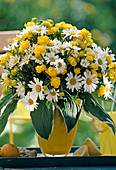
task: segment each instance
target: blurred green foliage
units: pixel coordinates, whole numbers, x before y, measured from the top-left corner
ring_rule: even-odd
[[[25,23],[31,20],[31,18],[36,17],[39,19],[53,19],[55,23],[57,22],[64,21],[73,25],[77,26],[78,30],[79,29],[85,28],[92,32],[93,40],[99,45],[104,48],[109,47],[112,49],[113,53],[116,53],[116,20],[115,22],[116,14],[116,0],[96,0],[98,1],[92,0],[57,0],[59,1],[53,0],[0,0],[0,31],[11,30],[22,30]],[[34,130],[32,126],[31,122],[22,123],[15,121],[14,124],[15,125],[14,129],[16,129],[14,132],[14,143],[18,146],[37,146],[38,144],[36,139]],[[86,119],[83,113],[80,119],[77,132],[75,140],[73,145],[82,145],[87,136],[94,140],[95,143],[99,145],[99,134],[92,129],[91,123],[91,119]],[[9,142],[9,127],[8,124],[4,132],[0,137],[0,147],[4,144]],[[106,105],[108,106],[108,102]]]

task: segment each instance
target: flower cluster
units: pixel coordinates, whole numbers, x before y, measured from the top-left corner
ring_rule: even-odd
[[[82,30],[78,30],[75,26],[62,22],[54,24],[52,20],[43,20],[39,21],[35,18],[33,18],[32,21],[25,24],[25,28],[20,32],[9,46],[4,48],[8,52],[0,56],[0,65],[3,66],[5,71],[2,75],[3,95],[7,95],[8,90],[11,89],[13,94],[17,93],[18,97],[22,100],[28,110],[32,111],[37,108],[39,104],[38,99],[42,100],[46,99],[52,102],[58,102],[59,98],[62,98],[67,93],[72,94],[70,95],[75,96],[75,100],[77,105],[80,103],[80,99],[78,97],[78,92],[85,92],[92,93],[96,91],[98,92],[98,97],[102,96],[106,99],[111,98],[113,92],[114,84],[116,80],[116,65],[114,56],[109,48],[103,49],[95,44],[92,39],[91,33],[84,28]]]

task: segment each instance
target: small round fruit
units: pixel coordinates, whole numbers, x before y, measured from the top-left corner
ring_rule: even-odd
[[[19,155],[19,150],[16,145],[8,143],[9,144],[4,144],[1,149],[1,157],[18,157]]]
[[[98,132],[103,133],[104,131],[103,132],[102,122],[98,120],[94,119],[92,119],[92,127]]]
[[[73,154],[73,156],[89,156],[88,149],[89,148],[85,145],[82,146],[76,150]]]

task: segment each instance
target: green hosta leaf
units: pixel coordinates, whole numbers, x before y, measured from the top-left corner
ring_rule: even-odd
[[[49,109],[46,105],[46,101],[48,100],[38,100],[38,102],[39,104],[37,109],[31,112],[30,113],[33,125],[38,134],[42,137],[46,139],[48,139],[48,138],[50,134],[52,129],[53,113],[53,106],[51,102],[49,104]]]
[[[0,112],[3,107],[4,106],[15,96],[11,93],[13,92],[9,92],[6,97],[5,95],[0,101]]]
[[[0,135],[2,133],[7,123],[9,115],[15,110],[18,100],[16,100],[9,102],[9,103],[4,110],[2,114],[1,116],[0,114]]]
[[[64,97],[58,100],[60,101],[57,103],[60,108],[62,113],[64,117],[67,128],[67,131],[70,132],[70,131],[75,125],[79,117],[81,110],[82,103],[77,106],[73,98],[67,94],[66,93],[65,97]]]
[[[86,92],[82,94],[81,93],[80,98],[83,98],[84,100],[84,105],[83,103],[84,108],[88,115],[94,118],[96,118],[101,121],[106,123],[112,130],[115,134],[115,125],[113,121],[106,111],[100,106],[94,97],[90,94]]]

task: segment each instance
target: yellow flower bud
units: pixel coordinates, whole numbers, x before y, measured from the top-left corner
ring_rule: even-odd
[[[17,84],[17,81],[15,80],[16,79],[12,80],[12,85],[14,88]]]
[[[87,45],[85,43],[81,43],[83,44],[80,44],[80,48],[83,49],[85,49]]]
[[[79,98],[77,98],[75,102],[76,102],[77,106],[81,103],[81,99]]]
[[[75,68],[74,71],[75,74],[80,74],[81,72],[80,73],[80,68]]]
[[[109,55],[107,56],[106,57],[107,63],[110,64],[112,63],[112,59],[110,55]]]
[[[75,58],[71,56],[69,56],[68,59],[69,62],[74,68],[77,64],[76,58]]]
[[[12,69],[14,70],[11,70],[11,75],[14,76],[18,73],[17,72],[16,69]]]
[[[43,86],[44,91],[48,91],[48,87],[47,86]]]
[[[2,94],[5,96],[6,95],[8,91],[8,87],[5,85],[3,86],[2,87]]]
[[[65,95],[64,92],[59,92],[59,97],[63,97]]]
[[[78,51],[78,56],[81,57],[85,56],[84,55],[84,51],[80,51],[79,53]]]

